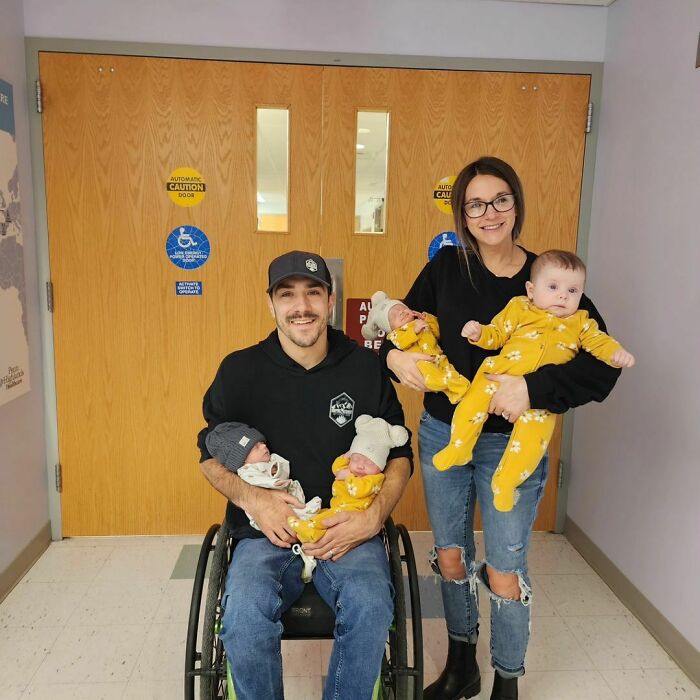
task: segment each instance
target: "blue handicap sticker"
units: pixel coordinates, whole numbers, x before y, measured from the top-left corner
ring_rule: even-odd
[[[166,252],[171,262],[180,268],[190,270],[198,268],[206,263],[210,254],[210,243],[204,232],[190,225],[176,227],[169,235],[166,241]]]
[[[432,260],[433,258],[441,248],[448,246],[459,246],[460,244],[457,235],[454,231],[444,231],[435,236],[429,244],[428,253],[428,259]]]
[[[176,295],[193,296],[202,296],[202,281],[176,281]]]

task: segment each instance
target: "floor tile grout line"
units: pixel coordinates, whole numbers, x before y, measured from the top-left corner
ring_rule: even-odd
[[[562,616],[561,618],[566,628],[583,651],[586,656],[590,661],[593,667],[599,674],[602,670],[598,668],[594,659],[588,652],[585,645],[581,642],[580,642],[573,629],[568,625],[566,617]],[[584,617],[593,617],[591,616],[581,616]]]
[[[575,630],[567,623],[567,619],[614,618],[629,618],[637,620],[633,615],[626,615],[615,614],[611,615],[600,615],[596,616],[590,615],[574,615],[562,616],[567,627],[578,641]],[[648,670],[657,670],[657,667],[645,667],[640,664],[632,668],[628,667],[598,669],[596,665],[597,670],[601,671],[605,670],[616,671],[637,670],[641,671]],[[643,629],[644,636],[648,637],[660,648],[663,653],[667,653],[644,627]],[[672,668],[666,667],[658,667],[658,670],[671,670],[679,667],[676,665]]]
[[[40,669],[49,657],[54,647],[57,643],[64,629],[66,629],[69,618],[75,613],[75,609],[87,594],[90,584],[88,583],[85,590],[76,605],[73,611],[66,620],[62,626],[57,626],[60,630],[56,636],[49,650],[45,654],[43,659],[36,668],[25,688],[22,695],[24,695],[34,679],[37,675]],[[72,585],[76,582],[66,582]],[[48,583],[56,583],[55,581]]]
[[[605,684],[610,690],[615,699],[616,700],[627,700],[626,698],[622,697],[619,696],[615,691],[611,684],[610,684],[602,671],[599,671],[599,675],[602,677],[603,681]]]
[[[139,661],[142,655],[148,641],[148,636],[150,631],[154,625],[163,624],[174,624],[172,623],[159,623],[151,622],[148,626],[144,639],[143,644],[135,658],[135,662],[128,680],[127,681],[127,687],[132,681],[135,671],[138,666]],[[161,603],[162,601],[162,596],[166,594],[163,590],[161,597]],[[125,687],[125,693],[126,691],[126,685]]]
[[[88,582],[86,589],[83,595],[73,611],[69,617],[66,621],[64,627],[68,627],[68,623],[70,620],[76,613],[78,607],[83,601],[87,596],[94,584],[95,578],[99,572],[98,570],[92,580],[93,581]],[[104,566],[106,562],[108,557],[107,556],[103,562],[102,566]]]
[[[548,595],[541,583],[537,580],[538,574],[533,574],[528,571],[528,575],[530,576],[531,583],[536,582],[542,593],[550,604],[551,608],[554,612],[554,617],[561,617],[561,616],[554,603]],[[537,595],[533,594],[533,607],[537,605]],[[552,617],[550,616],[534,616],[531,612],[531,620],[535,617]]]
[[[23,692],[22,698],[27,690],[31,685],[33,681],[36,677],[38,673],[41,668],[46,662],[58,641],[61,635],[61,631],[66,627],[64,626],[59,632],[54,639],[50,647],[46,652],[43,659],[37,666],[34,672],[31,676]]]

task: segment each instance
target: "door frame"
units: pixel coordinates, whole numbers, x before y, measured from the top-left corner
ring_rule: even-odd
[[[364,54],[200,46],[25,37],[27,81],[29,86],[35,86],[39,76],[39,52],[94,54],[270,63],[387,68],[399,68],[491,72],[546,73],[587,75],[591,78],[590,100],[594,107],[593,121],[585,143],[577,244],[577,253],[586,261],[590,228],[595,160],[598,136],[598,121],[597,117],[602,95],[603,63],[569,61]],[[57,481],[56,470],[59,462],[53,329],[52,315],[46,304],[40,304],[40,313],[42,345],[41,352],[44,381],[44,415],[46,458],[51,534],[54,541],[62,539],[61,496]],[[29,88],[29,123],[39,290],[40,299],[46,296],[46,286],[50,279],[49,247],[41,115],[36,109],[35,90]],[[570,472],[574,417],[574,411],[569,411],[564,418],[560,457],[561,466],[555,532],[561,533],[564,529]]]

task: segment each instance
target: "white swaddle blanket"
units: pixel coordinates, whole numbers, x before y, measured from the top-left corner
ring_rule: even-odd
[[[237,475],[247,483],[264,488],[279,490],[284,490],[306,506],[302,508],[292,508],[296,515],[303,520],[307,520],[321,510],[321,501],[320,497],[315,497],[306,502],[303,490],[299,482],[290,478],[290,467],[289,462],[273,452],[270,457],[270,462],[253,463],[244,465],[238,469]],[[254,521],[250,514],[246,512],[252,527],[260,529]]]

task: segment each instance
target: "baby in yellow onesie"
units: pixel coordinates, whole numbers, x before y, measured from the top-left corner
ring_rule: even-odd
[[[332,487],[332,496],[329,508],[322,510],[306,520],[290,516],[288,523],[296,533],[300,543],[314,542],[321,538],[327,529],[323,525],[323,519],[343,511],[361,511],[367,509],[381,489],[385,477],[383,473],[390,450],[406,443],[408,439],[408,431],[401,425],[391,425],[381,418],[363,414],[355,420],[356,435],[347,453],[336,458],[331,467],[335,477]]]
[[[447,359],[438,343],[439,335],[439,326],[437,318],[430,314],[413,311],[399,300],[390,299],[384,291],[376,291],[371,298],[371,309],[361,330],[363,337],[370,341],[376,339],[380,330],[385,332],[389,340],[400,350],[428,354],[434,357],[434,361],[421,361],[416,364],[424,378],[427,390],[444,392],[452,404],[456,404],[463,398],[470,384],[468,380],[457,371]]]
[[[530,281],[526,282],[527,296],[514,297],[487,327],[473,320],[465,324],[461,333],[470,342],[485,349],[503,348],[498,355],[487,358],[482,364],[464,398],[457,407],[452,421],[450,443],[434,456],[433,463],[438,470],[470,462],[474,445],[488,416],[488,407],[499,383],[486,379],[484,373],[524,375],[546,364],[564,364],[573,358],[581,347],[612,367],[632,367],[636,360],[618,342],[599,329],[597,322],[588,316],[588,312],[578,309],[585,281],[585,264],[570,252],[553,250],[540,255],[532,265]],[[544,409],[529,409],[515,422],[510,439],[492,480],[495,508],[500,511],[511,511],[516,500],[516,489],[532,474],[547,449],[555,424],[555,415]]]

